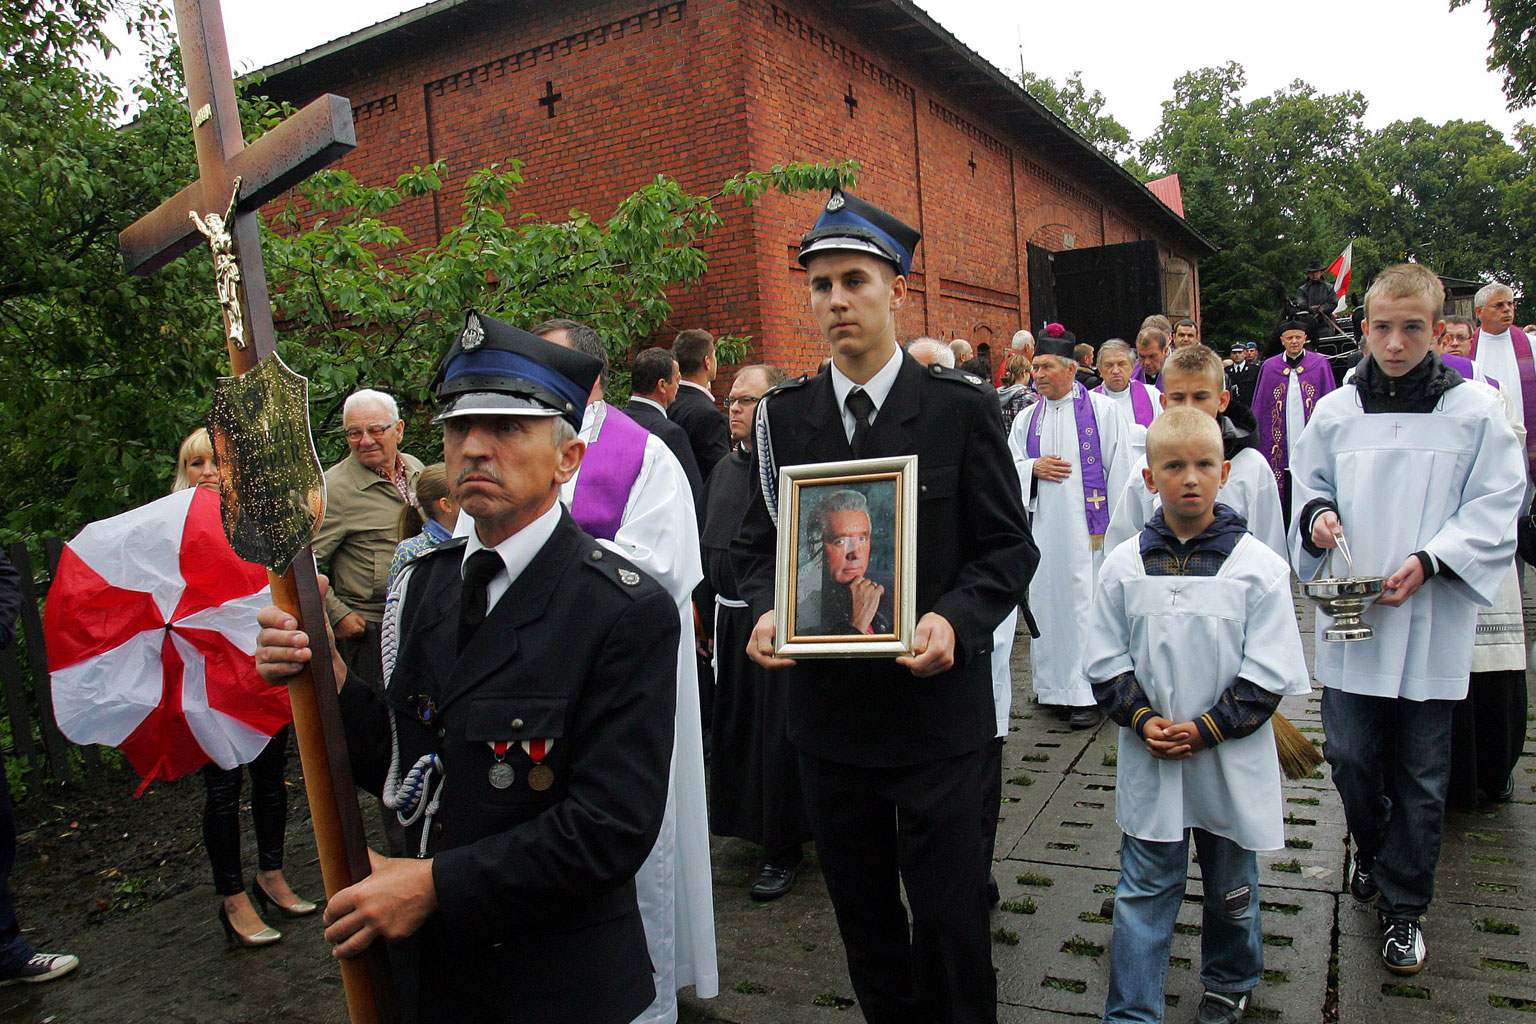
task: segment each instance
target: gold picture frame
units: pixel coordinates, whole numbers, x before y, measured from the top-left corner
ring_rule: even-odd
[[[779,521],[775,598],[776,656],[785,658],[894,657],[911,654],[914,628],[917,502],[917,455],[781,467],[779,478]]]

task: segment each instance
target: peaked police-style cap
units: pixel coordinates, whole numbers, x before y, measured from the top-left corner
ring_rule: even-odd
[[[443,407],[433,422],[471,415],[562,416],[579,430],[588,396],[603,367],[599,359],[554,343],[470,309],[464,327],[444,357],[430,386]]]
[[[798,260],[802,266],[807,265],[809,257],[819,252],[840,251],[867,252],[892,262],[903,276],[909,273],[914,253],[922,234],[880,208],[840,189],[833,189],[814,227],[802,237]]]

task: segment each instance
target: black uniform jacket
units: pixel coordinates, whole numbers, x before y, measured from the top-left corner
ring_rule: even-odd
[[[663,441],[681,465],[689,486],[699,517],[702,522],[703,490],[703,479],[687,432],[656,407],[645,403],[633,401],[622,410],[638,424]]]
[[[563,511],[555,533],[493,608],[460,657],[455,657],[463,542],[447,542],[413,562],[401,616],[398,656],[384,697],[360,682],[343,687],[341,703],[355,778],[377,794],[390,765],[390,729],[385,702],[395,711],[402,775],[425,753],[440,754],[445,781],[426,847],[440,906],[419,933],[420,1020],[626,1024],[649,1004],[655,993],[633,879],[658,837],[667,795],[675,718],[677,609],[667,591],[622,557],[602,548]],[[533,762],[520,743],[535,739],[554,740],[542,764],[553,770],[553,785],[539,791],[528,784]],[[516,776],[505,790],[490,785],[494,741],[509,744],[501,758]],[[418,850],[423,822],[407,827],[407,849]],[[436,710],[423,723],[419,698],[431,698]]]
[[[716,465],[730,452],[729,422],[711,398],[692,386],[682,384],[668,409],[668,418],[683,428],[689,436],[701,477],[707,481]]]
[[[1012,608],[1023,603],[1039,555],[1025,522],[1017,473],[1007,449],[996,400],[955,370],[923,366],[904,354],[897,379],[872,424],[862,454],[866,459],[917,453],[919,485],[915,604],[917,618],[932,610],[946,618],[956,632],[956,667],[938,676],[921,680],[889,659],[806,660],[784,671],[790,684],[789,735],[794,745],[816,756],[852,765],[899,766],[955,756],[977,749],[995,736],[990,660],[992,632]],[[829,373],[791,381],[770,392],[767,412],[776,463],[781,466],[852,458]],[[741,595],[756,617],[773,608],[776,531],[758,486],[756,455],[750,476],[754,491],[739,537],[730,549]]]

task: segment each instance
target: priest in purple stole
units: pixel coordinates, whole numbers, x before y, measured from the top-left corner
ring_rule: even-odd
[[[1032,681],[1038,703],[1052,707],[1075,728],[1091,727],[1100,717],[1082,666],[1083,628],[1087,622],[1113,496],[1123,494],[1130,465],[1135,461],[1126,423],[1112,399],[1087,390],[1074,381],[1073,340],[1043,336],[1038,339],[1033,369],[1041,400],[1015,417],[1008,441],[1042,558],[1029,588],[1029,605],[1039,626],[1040,638],[1031,644]]]
[[[1308,326],[1297,320],[1284,320],[1275,330],[1283,350],[1263,363],[1253,397],[1253,409],[1258,426],[1259,449],[1269,463],[1279,488],[1283,514],[1288,525],[1290,517],[1290,452],[1312,414],[1318,400],[1336,388],[1332,367],[1324,356],[1305,348],[1309,335]]]
[[[677,715],[671,785],[661,837],[636,878],[637,894],[655,974],[656,1002],[635,1020],[641,1024],[667,1024],[678,1019],[677,989],[692,985],[702,999],[719,994],[700,708],[691,604],[693,590],[704,576],[692,493],[682,467],[663,441],[602,400],[607,364],[606,346],[591,328],[575,321],[553,320],[534,327],[533,334],[603,359],[604,372],[588,399],[579,436],[588,446],[577,476],[563,487],[561,497],[582,529],[644,569],[671,594],[678,607],[682,634],[678,652]]]
[[[1514,325],[1515,307],[1512,290],[1496,282],[1481,288],[1474,299],[1474,312],[1479,324],[1472,336],[1469,356],[1483,373],[1498,380],[1513,401],[1520,424],[1526,428],[1526,451],[1528,472],[1531,479],[1536,479],[1536,443],[1529,433],[1536,420],[1536,368],[1530,339],[1522,329]]]

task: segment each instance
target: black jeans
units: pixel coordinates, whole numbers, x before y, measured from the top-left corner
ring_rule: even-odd
[[[0,970],[24,965],[34,951],[22,936],[9,889],[9,878],[14,866],[16,850],[16,838],[14,816],[3,760],[0,760]]]
[[[245,887],[242,868],[239,817],[242,771],[240,767],[226,770],[210,762],[201,769],[207,792],[202,826],[204,838],[212,866],[215,886],[219,896],[229,896],[242,892]],[[286,726],[275,734],[261,753],[247,765],[252,778],[251,811],[257,840],[259,869],[265,872],[282,868],[286,809],[284,766],[291,726]]]
[[[1373,876],[1381,892],[1376,909],[1390,917],[1417,919],[1426,912],[1433,896],[1435,875],[1442,842],[1450,766],[1451,725],[1455,701],[1441,700],[1416,701],[1353,694],[1327,687],[1322,694],[1322,719],[1325,732],[1324,753],[1332,771],[1358,855],[1373,864]]]
[[[993,763],[989,746],[958,757],[900,767],[864,767],[841,764],[800,752],[802,779],[811,829],[847,955],[850,978],[868,1024],[996,1024],[996,980],[992,967],[983,810],[984,773]],[[912,911],[910,924],[900,896],[903,886]]]

